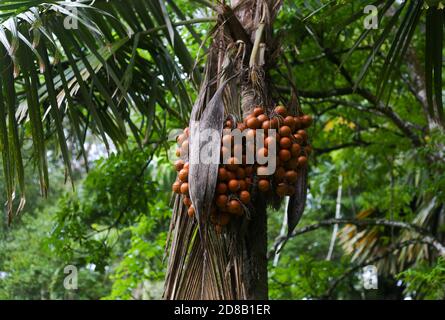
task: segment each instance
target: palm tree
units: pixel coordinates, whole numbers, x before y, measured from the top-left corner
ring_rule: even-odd
[[[223,235],[219,235],[207,222],[209,208],[207,204],[211,203],[216,185],[218,165],[197,164],[191,166],[189,179],[191,198],[197,212],[197,220],[187,219],[186,209],[180,196],[176,196],[171,231],[171,248],[164,297],[168,299],[266,299],[268,294],[267,285],[267,251],[266,202],[261,195],[253,199],[254,207],[250,212],[251,220],[245,217]],[[223,120],[231,114],[239,119],[250,114],[255,106],[259,105],[271,112],[274,106],[267,80],[267,70],[265,63],[273,63],[271,57],[275,49],[272,40],[272,24],[281,4],[281,0],[260,1],[256,0],[238,1],[216,7],[218,19],[209,53],[200,91],[191,114],[191,121],[200,121],[201,129],[210,128],[222,131]],[[292,216],[299,215],[294,210],[290,210]],[[215,141],[217,149],[221,142]],[[193,150],[193,134],[191,140]]]
[[[90,5],[89,1],[56,1],[20,0],[1,2],[0,7],[0,142],[8,197],[7,212],[11,223],[14,211],[20,212],[25,202],[25,188],[22,149],[31,147],[39,176],[42,195],[47,194],[49,184],[46,154],[50,139],[55,137],[64,161],[67,177],[71,176],[71,151],[67,141],[74,142],[77,149],[76,155],[85,157],[84,142],[87,133],[97,135],[108,149],[112,143],[118,150],[124,149],[129,135],[141,146],[154,141],[166,143],[165,112],[181,123],[186,124],[188,119],[199,120],[208,108],[213,116],[223,118],[226,114],[247,115],[255,103],[270,106],[276,101],[273,89],[267,81],[271,67],[278,62],[279,45],[273,39],[273,22],[282,4],[280,0],[240,0],[213,2],[195,0],[181,8],[172,0],[98,0]],[[266,201],[257,198],[253,218],[243,226],[244,232],[231,232],[222,237],[211,231],[202,220],[192,221],[184,219],[182,202],[176,197],[171,229],[169,264],[164,298],[253,299],[267,298]],[[443,13],[441,2],[408,0],[402,3],[378,0],[373,3],[380,9],[379,15],[389,14],[393,16],[383,27],[355,85],[359,84],[383,43],[395,37],[388,55],[379,97],[391,91],[388,83],[408,49],[415,29],[421,19],[426,19],[426,94],[428,119],[443,128],[442,89],[442,59]],[[189,44],[205,47],[207,43],[194,28],[192,24],[214,22],[204,70],[198,68],[188,49]],[[211,194],[215,180],[198,175],[190,178],[195,187],[208,186],[208,191],[203,193],[192,190],[192,198],[203,204]],[[288,209],[291,232],[302,212],[306,189],[303,181],[300,189],[301,193]],[[326,1],[313,15],[348,10],[355,5],[342,1]],[[363,7],[343,23],[342,28],[360,18]],[[365,30],[351,50],[351,54],[372,31]],[[293,87],[290,108],[298,108],[297,90]],[[192,12],[204,7],[201,13],[213,16],[190,19]],[[190,92],[198,88],[199,93],[193,105]],[[13,199],[17,188],[20,192],[20,201]],[[311,34],[312,25],[307,23],[306,27]],[[216,168],[205,168],[209,173]]]

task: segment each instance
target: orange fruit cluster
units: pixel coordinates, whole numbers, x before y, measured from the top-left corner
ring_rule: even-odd
[[[219,165],[214,201],[211,212],[210,220],[215,225],[217,230],[221,230],[222,227],[228,224],[233,216],[240,216],[244,215],[247,207],[251,201],[251,193],[253,181],[254,169],[254,165],[246,162],[246,144],[244,140],[242,144],[235,144],[234,136],[230,133],[236,128],[242,131],[246,129],[242,123],[235,124],[232,120],[225,121],[221,142],[220,167]],[[236,155],[241,156],[239,160]],[[230,144],[230,150],[227,148]]]
[[[221,142],[221,159],[219,167],[216,187],[210,213],[210,220],[219,233],[233,218],[243,216],[252,200],[252,194],[257,190],[262,193],[273,191],[280,197],[295,194],[295,183],[299,173],[299,169],[307,165],[308,159],[311,151],[306,130],[312,123],[312,117],[308,115],[296,116],[290,115],[285,107],[279,105],[268,116],[263,108],[257,107],[243,121],[237,123],[233,120],[225,120]],[[189,193],[188,179],[189,163],[180,159],[175,162],[175,168],[178,173],[177,179],[173,184],[173,192],[183,195],[183,203],[188,207],[188,216],[193,217],[195,212]],[[256,152],[255,156],[267,157],[272,143],[276,145],[276,172],[272,175],[266,175],[266,166],[255,163],[246,163],[247,152]],[[187,127],[182,134],[177,137],[178,147],[176,154],[178,158],[188,154],[189,140],[189,130]],[[264,129],[264,146],[257,150],[245,142],[251,138],[255,139],[258,129]],[[234,143],[233,129],[239,129],[247,139],[240,145]],[[268,134],[270,129],[276,129],[275,136]],[[226,146],[231,145],[231,150]],[[237,156],[241,155],[241,160]]]
[[[188,208],[188,216],[193,217],[195,213],[195,210],[192,204],[189,194],[189,186],[188,182],[189,170],[189,163],[182,159],[178,159],[174,165],[177,172],[177,177],[176,181],[172,184],[172,191],[178,194],[183,194],[183,201],[184,205]],[[188,154],[189,148],[189,138],[190,134],[188,126],[177,138],[178,147],[176,151],[176,156],[184,158]]]
[[[265,131],[264,151],[260,151],[267,155],[269,145],[275,144],[277,153],[276,162],[276,170],[273,176],[267,176],[262,173],[267,169],[263,166],[258,166],[256,172],[259,178],[258,185],[259,192],[269,192],[272,183],[275,194],[281,197],[293,195],[295,192],[295,183],[297,180],[299,169],[306,166],[312,149],[308,142],[308,136],[306,129],[312,125],[312,118],[310,115],[292,116],[284,106],[278,106],[271,112],[270,116],[265,116],[263,108],[255,108],[253,113],[246,118],[247,124]],[[275,129],[276,133],[275,137],[267,134],[269,129]]]

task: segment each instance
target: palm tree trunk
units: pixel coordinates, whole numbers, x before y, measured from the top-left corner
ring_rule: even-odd
[[[267,217],[266,202],[263,197],[256,198],[255,209],[256,215],[249,225],[244,241],[246,245],[245,251],[247,254],[244,263],[243,269],[245,273],[245,284],[247,299],[256,299],[263,300],[268,298],[267,252]],[[257,31],[261,28],[260,24],[264,24],[265,28],[264,33],[270,33],[273,21],[262,19],[270,12],[275,1],[269,1],[269,7],[261,7],[261,1],[255,0],[231,0],[231,6],[235,13],[235,15],[248,36],[252,45],[249,55],[249,59],[250,65],[245,67],[253,68],[251,61],[258,63],[258,59],[254,59],[253,55],[258,55],[256,43],[266,44],[266,34],[258,34]],[[256,92],[255,85],[252,80],[244,84],[243,92],[241,94],[243,98],[242,107],[243,115],[249,114],[253,105],[259,104],[265,106],[270,105],[272,100],[268,93],[270,91],[263,78],[260,84],[261,92]],[[260,70],[259,72],[265,74],[267,70]],[[255,67],[263,68],[263,65],[256,65]]]
[[[258,201],[256,205],[256,215],[249,226],[245,236],[246,252],[247,254],[244,260],[244,264],[243,269],[245,273],[244,281],[245,280],[244,285],[246,289],[246,298],[249,300],[264,300],[268,299],[268,284],[267,261],[267,215],[265,201]]]

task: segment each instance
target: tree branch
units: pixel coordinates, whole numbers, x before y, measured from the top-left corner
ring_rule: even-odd
[[[201,18],[191,19],[183,21],[172,22],[172,25],[176,27],[179,26],[185,26],[202,23],[213,22],[217,21],[217,18],[211,17],[205,17]],[[167,29],[167,25],[163,25],[155,27],[146,30],[140,31],[134,34],[133,36],[137,34],[142,35],[148,35],[152,33],[154,33],[161,30]]]
[[[391,120],[394,124],[404,135],[410,139],[414,146],[418,147],[422,145],[422,139],[415,133],[416,127],[403,119],[390,107],[385,106],[377,97],[368,90],[360,87],[354,91],[354,87],[344,87],[322,91],[312,91],[298,90],[298,96],[305,98],[312,98],[316,99],[347,95],[352,94],[357,94],[372,104],[373,106],[369,107],[368,110],[374,110]],[[277,90],[284,92],[289,92],[290,88],[281,86],[276,86]]]
[[[416,146],[422,146],[422,142],[418,135],[414,133],[415,127],[411,124],[400,117],[391,107],[387,107],[374,95],[368,90],[363,88],[357,88],[356,92],[364,98],[374,105],[374,109],[389,118],[412,142]]]
[[[314,146],[314,152],[317,154],[315,155],[320,155],[326,153],[332,152],[333,151],[351,147],[361,146],[364,147],[371,145],[372,143],[361,140],[355,140],[352,142],[344,143],[342,144],[329,147],[325,148],[315,148]]]
[[[295,63],[300,65],[309,63],[324,59],[326,57],[326,53],[322,53],[320,54],[315,56],[300,60],[296,59]],[[345,49],[334,51],[333,50],[332,54],[337,55],[341,55],[347,53],[352,49],[350,48],[345,48]],[[357,51],[361,51],[370,50],[372,49],[372,46],[361,46],[363,47],[358,47],[353,50]]]
[[[418,147],[422,145],[421,139],[414,132],[415,127],[408,122],[400,118],[400,117],[391,107],[387,106],[368,90],[360,87],[357,87],[355,92],[367,100],[372,104],[373,104],[375,109],[387,117],[412,141],[413,145]],[[325,48],[326,58],[339,68],[340,72],[345,79],[354,87],[354,82],[351,75],[341,63],[341,62],[332,52],[329,48]]]
[[[355,93],[354,92],[352,87],[342,87],[344,88],[340,88],[325,90],[326,91],[306,90],[298,90],[298,94],[300,97],[309,98],[327,98],[335,96],[342,96],[347,95]],[[291,89],[289,87],[285,86],[276,86],[276,89],[280,92],[284,93],[288,93]]]
[[[384,219],[345,219],[329,219],[321,221],[315,224],[309,225],[293,231],[291,235],[282,237],[277,237],[271,251],[269,251],[268,257],[272,256],[276,252],[282,250],[285,244],[289,239],[302,234],[319,229],[319,228],[338,224],[352,224],[358,226],[367,226],[371,225],[376,226],[383,226],[404,229],[412,231],[422,236],[422,240],[436,249],[440,255],[445,257],[445,247],[439,240],[429,233],[429,231],[419,226],[401,221],[392,221]]]

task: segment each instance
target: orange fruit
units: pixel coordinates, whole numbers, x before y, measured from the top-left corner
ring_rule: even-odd
[[[247,121],[250,119],[256,117],[252,114],[247,115],[244,119],[243,122],[247,127]]]
[[[274,119],[273,117],[270,121],[270,128],[273,129],[278,129],[279,123],[278,119],[274,117]]]
[[[187,212],[189,217],[191,218],[194,217],[195,213],[195,210],[193,206],[191,206],[189,207]]]
[[[180,171],[178,175],[179,180],[183,182],[187,182],[188,178],[189,171],[187,169],[184,169],[180,170]]]
[[[277,106],[274,110],[276,113],[283,117],[286,117],[287,115],[287,109],[283,106]]]
[[[247,204],[250,202],[250,193],[247,191],[241,191],[239,197],[242,203]]]
[[[188,195],[189,191],[189,187],[188,183],[185,182],[181,184],[180,188],[180,192],[185,195]]]
[[[231,180],[230,180],[228,184],[228,188],[231,192],[235,192],[239,190],[240,186],[239,182],[237,181],[239,180],[233,179]]]
[[[302,122],[304,127],[307,128],[311,126],[313,121],[313,120],[312,116],[308,115],[303,115],[301,118],[301,122]]]
[[[290,150],[293,157],[298,157],[300,155],[301,149],[300,145],[296,143],[295,143],[292,145]]]
[[[177,138],[176,140],[178,144],[178,146],[182,146],[183,142],[187,139],[187,136],[184,134],[180,134]]]
[[[308,158],[304,156],[300,156],[298,159],[298,164],[301,168],[302,167],[306,166],[308,161],[307,159]]]
[[[261,179],[260,181],[259,179],[258,185],[258,189],[262,192],[267,192],[269,190],[270,186],[270,185],[269,181],[265,179]]]
[[[188,152],[189,146],[189,142],[190,141],[186,140],[182,143],[181,148],[181,152]]]
[[[216,189],[216,193],[219,194],[226,194],[228,189],[228,186],[224,183],[218,183]]]
[[[185,196],[183,200],[182,199],[182,203],[188,207],[190,207],[192,204],[192,199],[190,199],[190,197]]]
[[[287,126],[283,126],[279,128],[279,132],[280,136],[285,137],[290,136],[292,133],[291,128]]]
[[[231,128],[235,127],[234,126],[234,124],[232,120],[226,120],[225,122],[225,126]]]
[[[284,162],[285,162],[291,159],[291,155],[290,151],[286,149],[283,149],[279,151],[279,159]]]
[[[176,193],[180,193],[181,191],[180,192],[181,183],[179,181],[175,181],[172,186],[172,191]]]
[[[286,172],[285,175],[286,180],[290,183],[295,183],[297,179],[297,172],[293,170],[290,170]]]
[[[283,183],[279,183],[277,187],[276,188],[276,193],[281,197],[282,197],[286,196],[288,187],[287,184]]]
[[[184,197],[183,201],[184,205],[187,205],[185,206],[190,207],[192,204],[192,202],[190,198],[188,197]]]
[[[219,208],[224,209],[226,207],[228,199],[227,195],[220,195],[218,196],[217,196],[216,200],[216,204]]]
[[[300,144],[302,144],[304,141],[303,137],[299,134],[298,133],[293,135],[295,143]]]
[[[242,210],[242,207],[239,201],[234,199],[230,201],[229,202],[228,207],[228,211],[233,214],[241,214]]]
[[[218,222],[218,216],[219,216],[217,212],[216,211],[210,214],[210,220],[212,224],[217,224]]]
[[[281,137],[280,143],[280,147],[286,149],[290,148],[292,145],[292,141],[287,137],[283,137],[282,139]]]
[[[308,136],[305,130],[301,129],[302,130],[298,130],[297,133],[298,134],[303,138],[303,141],[307,141]]]
[[[227,181],[228,179],[227,170],[225,168],[221,167],[218,170],[218,180],[221,181]]]
[[[184,166],[184,161],[180,159],[176,161],[175,164],[175,170],[179,172]]]
[[[295,129],[295,121],[293,116],[287,116],[286,118],[285,116],[284,122],[283,120],[284,125],[289,126],[287,127],[291,128],[292,133]]]
[[[253,117],[248,119],[246,124],[248,128],[253,129],[258,129],[261,125],[260,121],[255,117]]]
[[[258,121],[262,123],[261,124],[265,122],[266,121],[270,120],[269,119],[265,114],[259,114],[261,115],[257,116]]]
[[[229,171],[228,170],[227,176],[228,176],[227,180],[229,181],[237,178],[235,172]]]
[[[262,114],[264,113],[264,109],[260,107],[255,107],[257,108],[254,108],[252,115],[256,117],[257,117]]]

